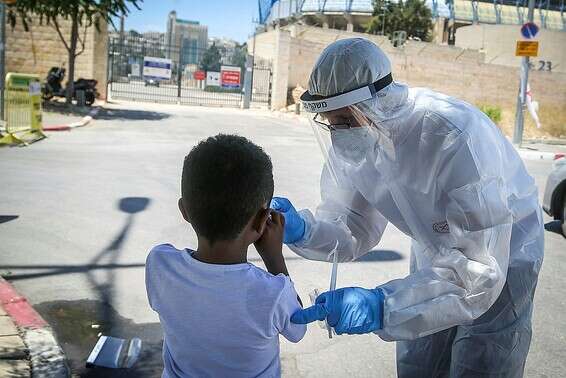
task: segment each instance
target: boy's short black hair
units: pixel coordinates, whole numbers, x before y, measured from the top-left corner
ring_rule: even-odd
[[[182,175],[181,190],[185,209],[197,234],[207,239],[211,244],[219,240],[235,239],[256,212],[270,201],[273,195],[274,185],[271,159],[261,148],[242,136],[220,134],[202,141],[185,157]]]

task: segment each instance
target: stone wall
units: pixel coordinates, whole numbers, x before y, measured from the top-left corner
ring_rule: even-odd
[[[322,50],[330,43],[340,38],[361,37],[369,39],[381,47],[391,59],[394,78],[415,87],[427,87],[462,99],[473,104],[486,104],[502,108],[507,123],[512,122],[519,84],[519,68],[485,63],[485,53],[475,50],[415,41],[409,41],[401,48],[395,48],[384,37],[335,30],[293,25],[279,30],[265,33],[264,42],[274,38],[275,43],[272,48],[263,47],[273,58],[274,82],[272,97],[272,109],[278,109],[287,105],[287,91],[299,85],[307,89],[310,71]],[[529,81],[534,98],[542,105],[539,115],[543,124],[562,122],[558,127],[563,127],[566,136],[566,74],[554,69],[552,72],[531,70]],[[563,109],[563,119],[556,119],[556,111]],[[286,46],[284,50],[278,51],[277,41],[283,41],[279,46]],[[275,81],[280,79],[287,80],[283,83]]]
[[[515,56],[516,41],[525,39],[521,36],[518,25],[490,25],[483,24],[479,25],[472,25],[461,27],[456,30],[456,46],[463,48],[479,50],[485,52],[485,63],[509,66],[514,67],[518,67],[521,62],[521,58]],[[541,29],[535,38],[539,43],[539,50],[538,57],[532,59],[536,69],[541,68],[546,71],[548,68],[539,64],[539,60],[551,63],[550,69],[557,72],[566,73],[566,32],[546,29]]]
[[[68,69],[68,55],[67,51],[54,27],[46,24],[41,25],[35,16],[29,24],[29,31],[25,31],[23,24],[19,21],[13,30],[10,26],[6,26],[6,72],[32,73],[40,75],[43,82],[49,69],[54,66],[62,66]],[[99,31],[93,26],[86,28],[85,51],[77,58],[75,68],[75,80],[79,78],[96,79],[98,83],[97,88],[101,98],[106,99],[107,65],[107,45],[108,41],[107,32],[107,24],[101,20]],[[68,41],[71,25],[70,21],[60,19],[59,23],[61,31]],[[85,28],[79,28],[81,39]]]

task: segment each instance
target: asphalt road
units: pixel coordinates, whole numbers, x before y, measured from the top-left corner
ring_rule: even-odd
[[[159,376],[161,367],[160,352],[161,335],[157,317],[148,306],[144,286],[144,262],[149,249],[157,243],[169,242],[179,247],[196,247],[195,235],[178,213],[179,180],[183,158],[198,140],[220,132],[241,134],[263,146],[273,159],[277,194],[290,197],[298,208],[314,208],[319,198],[318,178],[322,160],[309,126],[293,118],[273,115],[267,112],[146,104],[121,104],[122,110],[107,111],[90,126],[67,133],[51,134],[48,139],[25,148],[0,148],[0,273],[12,282],[53,326],[70,360],[74,373],[83,376]],[[283,371],[285,377],[391,377],[395,376],[395,347],[372,335],[335,337],[331,341],[317,325],[312,325],[300,344],[281,343]],[[557,377],[566,372],[566,238],[547,231],[545,259],[537,291],[533,341],[526,369],[527,377]],[[407,274],[410,240],[389,224],[379,249],[360,262],[340,265],[337,286],[356,285],[370,287]],[[118,337],[140,337],[144,340],[143,358],[135,368],[128,371],[87,370],[83,366],[99,332]],[[308,292],[315,288],[326,288],[329,282],[330,265],[304,260],[285,250],[290,273],[302,298],[308,302]],[[541,194],[551,165],[548,161],[526,161],[529,172],[535,177]],[[250,261],[261,265],[257,253],[250,251]]]

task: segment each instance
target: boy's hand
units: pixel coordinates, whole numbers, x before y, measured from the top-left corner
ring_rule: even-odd
[[[254,244],[258,252],[263,259],[280,255],[282,255],[282,248],[285,220],[283,215],[277,211],[271,210],[270,215],[267,221],[266,226],[261,236]]]
[[[285,219],[283,215],[271,209],[270,217],[267,221],[266,226],[262,235],[254,244],[268,271],[269,272],[274,275],[282,274],[289,276],[283,256],[282,251],[283,236],[284,230]]]

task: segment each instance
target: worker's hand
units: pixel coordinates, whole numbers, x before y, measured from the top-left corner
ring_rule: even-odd
[[[384,297],[380,288],[370,290],[358,287],[347,287],[324,293],[318,296],[313,306],[296,312],[291,316],[291,322],[298,324],[303,324],[326,319],[329,325],[334,328],[337,334],[360,334],[369,333],[382,328],[383,308]]]
[[[270,210],[270,214],[263,232],[261,236],[254,244],[258,252],[264,261],[272,256],[282,256],[282,246],[285,223],[285,219],[283,215],[274,210]]]
[[[282,213],[285,218],[285,226],[283,242],[287,244],[293,244],[303,239],[305,231],[305,222],[288,199],[283,197],[274,197],[271,202],[270,207],[275,210]]]

